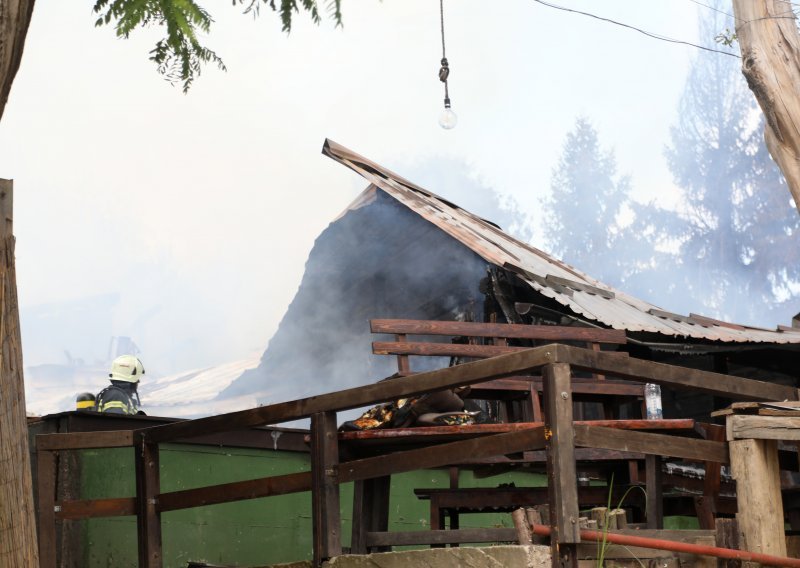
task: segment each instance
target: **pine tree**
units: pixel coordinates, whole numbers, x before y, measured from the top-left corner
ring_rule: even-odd
[[[553,172],[551,184],[551,195],[544,203],[545,242],[550,252],[593,277],[611,284],[619,281],[619,273],[616,268],[614,248],[619,232],[619,219],[623,206],[629,199],[630,186],[628,178],[617,176],[615,160],[612,153],[601,149],[596,130],[585,117],[578,117],[574,128],[567,136],[559,162]]]
[[[761,136],[763,119],[744,82],[735,59],[708,53],[699,53],[692,65],[680,104],[678,121],[671,131],[671,142],[665,153],[675,182],[682,190],[684,207],[680,214],[686,222],[666,227],[681,244],[686,291],[715,314],[754,323],[775,324],[776,310],[796,312],[797,308],[786,305],[793,297],[800,275],[798,260],[800,219],[792,204],[780,172],[768,155]],[[700,20],[701,37],[711,38],[727,25],[720,13],[707,11]],[[779,318],[787,322],[790,314],[782,314]],[[718,10],[726,7],[719,2]]]

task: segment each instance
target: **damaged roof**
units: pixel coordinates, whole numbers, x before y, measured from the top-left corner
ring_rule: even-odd
[[[733,324],[694,314],[685,316],[668,312],[600,282],[544,252],[505,233],[496,226],[377,164],[326,138],[323,153],[359,174],[372,184],[365,193],[380,189],[463,244],[488,262],[512,272],[536,291],[568,308],[575,313],[609,327],[634,332],[649,332],[669,336],[737,343],[757,343],[800,344],[800,330],[781,326],[773,330]],[[355,202],[360,203],[364,198],[363,193]]]

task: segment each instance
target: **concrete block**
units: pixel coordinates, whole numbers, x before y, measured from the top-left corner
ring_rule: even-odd
[[[345,555],[332,559],[323,565],[327,568],[450,568],[454,566],[461,566],[471,568],[548,568],[551,563],[549,547],[537,545],[524,546],[512,545],[500,545],[502,546],[443,548],[392,552],[363,555]]]

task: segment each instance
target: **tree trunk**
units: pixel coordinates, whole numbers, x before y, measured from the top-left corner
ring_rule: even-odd
[[[32,14],[34,4],[34,0],[0,0],[0,119],[1,119],[7,102],[12,84],[20,64],[25,40]]]
[[[742,71],[766,118],[765,139],[768,150],[782,171],[799,211],[800,209],[800,37],[791,4],[784,0],[732,0],[736,22],[736,31],[742,55]]]
[[[38,553],[28,441],[28,437],[22,366],[22,358],[14,258],[14,239],[12,231],[12,181],[0,179],[0,567],[38,568]]]

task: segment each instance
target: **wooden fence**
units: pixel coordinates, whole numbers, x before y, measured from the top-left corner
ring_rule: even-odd
[[[744,378],[633,359],[581,348],[553,344],[347,390],[237,412],[136,430],[93,433],[50,434],[37,436],[40,558],[42,568],[56,568],[56,520],[137,515],[139,566],[153,568],[162,566],[161,512],[311,490],[312,494],[314,564],[319,563],[342,552],[339,484],[354,481],[363,488],[397,473],[452,465],[471,460],[546,449],[554,566],[575,566],[579,534],[575,447],[646,453],[648,494],[657,494],[660,470],[656,456],[670,456],[694,461],[725,463],[729,460],[726,442],[573,423],[571,376],[575,370],[658,384],[665,388],[701,391],[736,400],[771,401],[798,400],[798,389]],[[337,412],[416,395],[539,371],[543,377],[544,425],[415,448],[340,463],[338,449]],[[311,471],[165,493],[160,492],[159,444],[245,428],[275,424],[311,417]],[[110,447],[135,447],[136,497],[56,502],[55,479],[55,451]],[[354,530],[354,540],[365,536]]]

